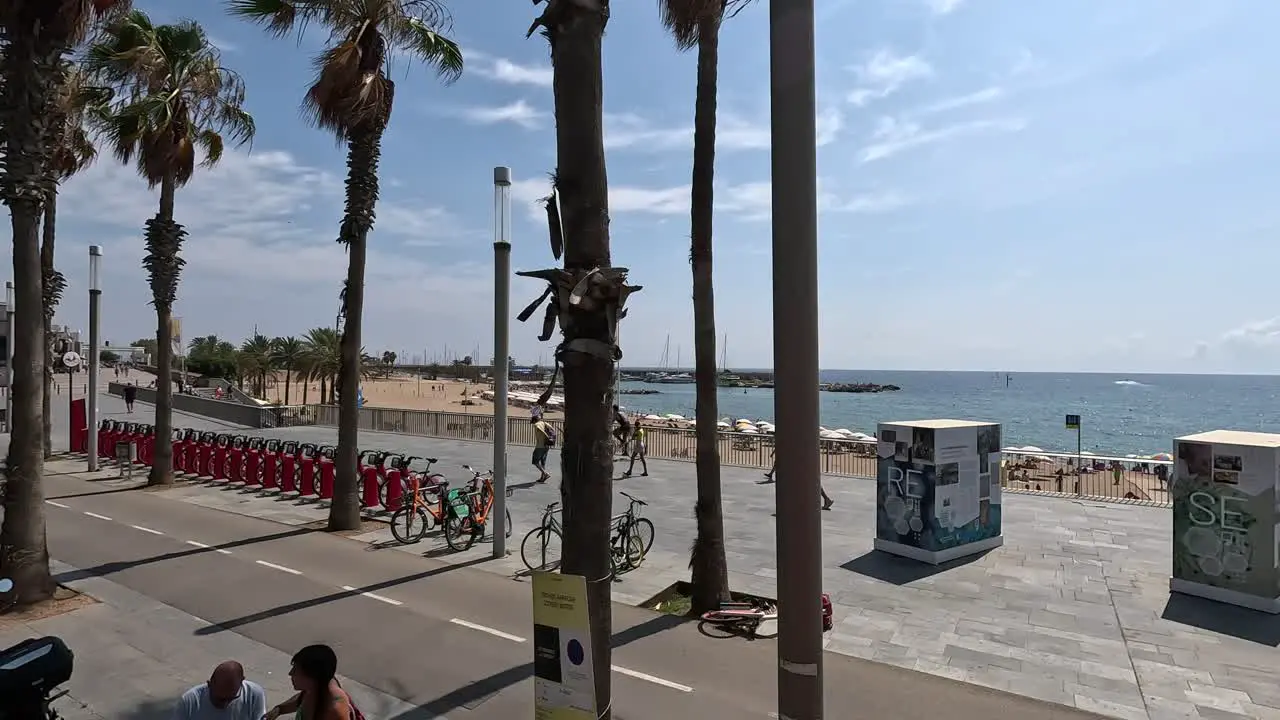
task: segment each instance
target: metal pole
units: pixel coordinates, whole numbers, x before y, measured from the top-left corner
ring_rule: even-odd
[[[12,390],[14,355],[14,321],[15,315],[14,310],[15,298],[14,285],[10,280],[6,284],[6,354],[5,419],[5,429],[7,433],[12,433]]]
[[[97,385],[100,368],[100,301],[101,297],[100,276],[100,267],[102,256],[102,246],[92,245],[89,248],[90,281],[89,298],[89,354],[88,363],[89,371],[86,410],[88,469],[91,472],[98,470],[97,423],[97,401],[98,389]]]
[[[772,184],[773,294],[777,489],[776,493],[779,608],[778,720],[820,720],[823,716],[821,578],[820,466],[816,447],[819,428],[818,359],[817,226],[814,0],[771,0],[770,5],[771,174]]]
[[[1081,482],[1084,477],[1082,462],[1082,422],[1077,425],[1077,461],[1076,466],[1077,476],[1075,486],[1076,494],[1079,495],[1081,491]]]
[[[494,447],[493,465],[494,485],[493,558],[501,558],[506,556],[506,504],[507,470],[509,357],[509,306],[510,284],[510,198],[511,172],[509,167],[494,167],[495,205],[494,247],[495,265],[494,302]]]

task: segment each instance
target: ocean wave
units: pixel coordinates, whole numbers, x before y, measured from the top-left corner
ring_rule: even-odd
[[[1113,382],[1115,385],[1130,386],[1146,386],[1146,384],[1137,381],[1129,380],[1118,380]]]

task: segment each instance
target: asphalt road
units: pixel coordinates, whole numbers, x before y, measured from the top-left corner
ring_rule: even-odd
[[[61,476],[47,479],[49,552],[55,557],[209,622],[198,634],[234,632],[288,653],[312,642],[328,642],[338,650],[341,673],[421,708],[394,720],[447,716],[455,720],[504,720],[532,715],[530,584],[476,569],[456,568],[401,552],[376,550],[340,537],[169,500],[145,491],[102,491],[90,483]],[[714,640],[701,635],[696,625],[617,603],[614,607],[614,712],[619,720],[682,717],[710,720],[770,717],[776,709],[776,647],[772,641]],[[1089,713],[856,658],[827,653],[824,663],[827,714],[839,718],[947,717],[953,720],[990,720],[994,717],[1098,718]],[[287,671],[283,668],[251,668],[251,672]]]

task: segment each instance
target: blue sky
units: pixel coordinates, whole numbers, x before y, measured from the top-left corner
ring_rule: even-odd
[[[1280,309],[1272,284],[1279,262],[1280,205],[1271,200],[1280,162],[1276,125],[1280,100],[1271,90],[1280,61],[1269,31],[1280,19],[1280,5],[1232,0],[1133,0],[1123,3],[968,0],[818,0],[821,363],[828,368],[1267,372],[1280,369]],[[555,163],[546,41],[523,36],[538,8],[526,3],[457,3],[453,34],[467,52],[464,79],[446,88],[421,67],[396,59],[396,109],[384,143],[382,201],[371,243],[365,346],[415,355],[491,354],[491,167],[509,164],[515,175],[514,265],[527,270],[551,264],[544,225],[531,209]],[[188,337],[211,334],[239,339],[254,329],[280,336],[333,322],[345,258],[336,238],[345,155],[327,134],[304,125],[297,110],[324,35],[281,41],[230,17],[212,0],[140,0],[160,20],[195,17],[224,50],[224,63],[244,74],[259,132],[251,152],[237,152],[178,194],[176,218],[190,230],[178,310]],[[654,2],[615,2],[605,44],[606,119],[614,257],[643,286],[624,328],[626,364],[657,364],[667,341],[688,365],[692,356],[688,201],[695,56],[676,52],[660,27]],[[732,367],[771,365],[767,4],[757,2],[725,26],[722,38],[716,234],[717,319]],[[155,331],[140,261],[142,222],[155,212],[156,198],[130,171],[107,158],[63,188],[59,260],[73,287],[59,320],[84,326],[85,245],[96,242],[107,248],[106,335],[120,343]],[[532,326],[515,326],[512,347],[521,362],[551,356]],[[518,309],[540,289],[517,280],[511,303]]]

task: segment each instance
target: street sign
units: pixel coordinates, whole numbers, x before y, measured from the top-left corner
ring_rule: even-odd
[[[1081,420],[1080,415],[1068,414],[1065,419],[1065,425],[1066,429],[1073,429],[1080,430]]]
[[[73,351],[68,351],[62,357],[62,362],[65,367],[72,369],[76,368],[81,364],[82,360],[79,354]]]

